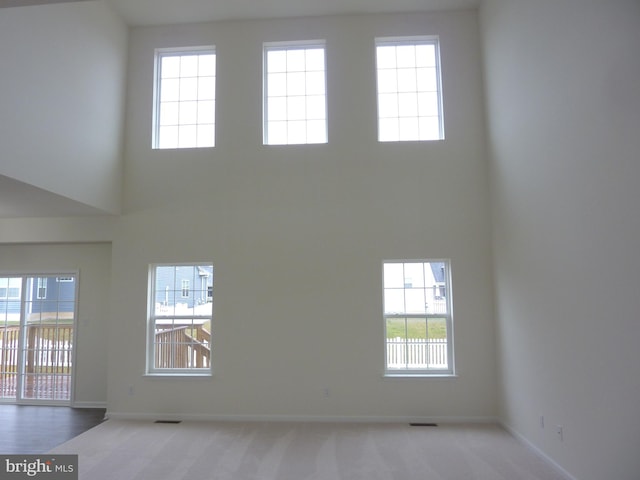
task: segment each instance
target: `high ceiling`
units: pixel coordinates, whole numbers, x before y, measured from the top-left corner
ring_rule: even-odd
[[[104,0],[114,8],[128,24],[133,26],[199,22],[234,19],[251,19],[363,13],[411,12],[418,11],[467,8],[478,6],[480,0],[178,0]],[[84,0],[0,0],[0,7],[10,7]]]
[[[362,13],[378,13],[401,12],[470,8],[477,6],[480,0],[177,0],[102,0],[112,5],[113,9],[131,26],[173,24],[235,19],[256,19]],[[0,218],[15,217],[33,217],[91,215],[104,213],[91,207],[0,175]],[[0,8],[17,7],[87,0],[0,0]]]

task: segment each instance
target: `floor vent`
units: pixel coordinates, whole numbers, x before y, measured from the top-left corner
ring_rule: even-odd
[[[153,423],[164,424],[178,424],[182,422],[179,420],[157,420]]]
[[[425,427],[436,427],[439,425],[435,423],[410,423],[410,426]]]

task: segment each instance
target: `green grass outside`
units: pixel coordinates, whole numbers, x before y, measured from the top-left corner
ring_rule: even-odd
[[[389,318],[386,324],[386,338],[394,338],[431,339],[447,339],[446,318],[430,318],[426,319],[427,328],[425,328],[425,319],[406,318]]]

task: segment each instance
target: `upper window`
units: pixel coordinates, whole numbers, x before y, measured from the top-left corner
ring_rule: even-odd
[[[216,62],[216,55],[213,47],[184,50],[162,49],[156,51],[156,81],[153,148],[160,149],[211,147],[215,145]]]
[[[272,43],[264,45],[264,144],[270,145],[327,143],[325,60],[325,47],[323,41],[301,43]]]
[[[421,261],[392,261],[383,263],[384,312],[386,345],[385,370],[387,375],[453,375],[453,353],[450,275],[449,261],[444,260],[425,260]]]
[[[209,264],[175,264],[173,265],[153,265],[150,270],[149,320],[147,354],[147,371],[151,374],[211,374],[211,331],[213,296],[213,266]]]
[[[382,142],[438,140],[444,138],[440,73],[439,48],[438,39],[433,37],[411,37],[390,39],[382,38],[376,39],[378,114],[378,139]]]

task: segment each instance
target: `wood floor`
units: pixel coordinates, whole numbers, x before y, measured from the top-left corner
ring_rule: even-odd
[[[104,421],[105,409],[76,409],[68,407],[28,406],[4,404],[0,404],[0,454],[33,454],[44,453]]]

